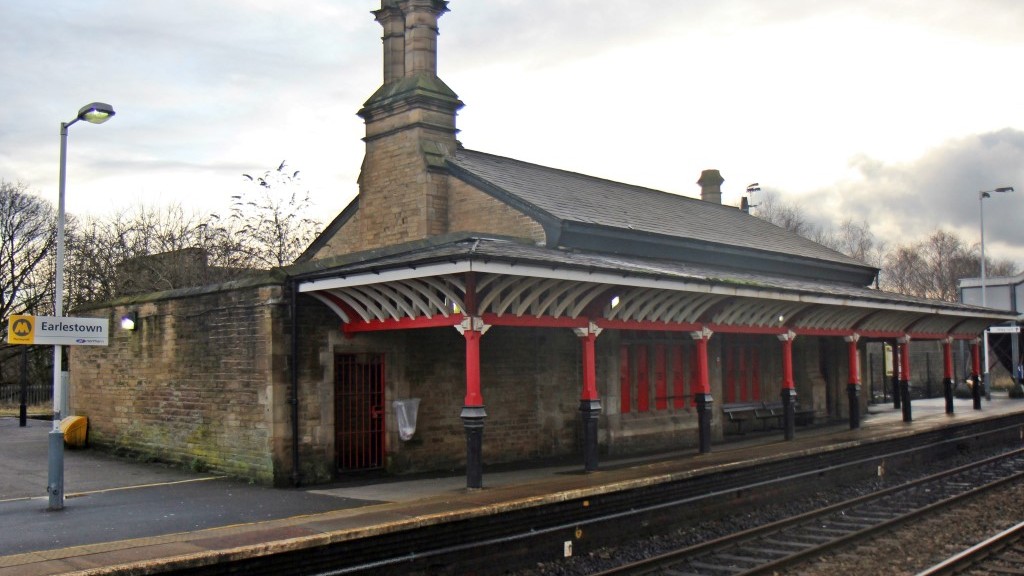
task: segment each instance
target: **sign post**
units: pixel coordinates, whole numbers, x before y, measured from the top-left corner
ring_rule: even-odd
[[[47,316],[11,315],[8,322],[8,343],[15,345],[55,345],[55,372],[60,368],[61,346],[89,345],[94,346],[107,346],[109,338],[109,320],[104,318],[53,317]],[[49,436],[48,491],[51,510],[63,509],[63,435],[59,429],[62,411],[62,387],[59,379],[55,376],[53,395],[54,410],[53,417],[53,428]]]
[[[46,316],[13,315],[9,318],[8,335],[8,343],[16,345],[83,345],[104,346],[108,345],[109,335],[109,321],[105,318],[50,317]]]

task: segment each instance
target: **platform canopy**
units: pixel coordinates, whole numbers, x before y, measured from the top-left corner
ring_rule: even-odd
[[[312,263],[297,273],[298,290],[323,302],[340,317],[345,333],[458,325],[473,315],[492,325],[581,328],[593,324],[602,328],[657,331],[695,331],[705,329],[723,333],[843,336],[858,334],[863,338],[966,339],[976,338],[986,327],[1014,319],[1013,313],[886,292],[844,284],[797,279],[661,260],[549,249],[504,238],[464,236],[447,238]]]

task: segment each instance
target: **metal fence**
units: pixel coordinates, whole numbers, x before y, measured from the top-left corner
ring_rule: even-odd
[[[52,402],[53,383],[49,382],[44,382],[40,383],[31,383],[26,386],[26,405],[30,405],[48,404]],[[21,385],[18,383],[0,383],[0,406],[18,406],[21,402]]]

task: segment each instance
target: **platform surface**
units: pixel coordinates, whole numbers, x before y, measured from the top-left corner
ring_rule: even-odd
[[[785,442],[780,432],[713,444],[711,453],[700,455],[693,449],[629,459],[603,459],[597,472],[583,474],[581,462],[517,469],[484,466],[484,489],[466,490],[464,475],[442,475],[286,489],[265,488],[214,475],[123,460],[89,450],[65,450],[65,509],[47,512],[47,439],[51,423],[31,420],[22,428],[14,417],[0,419],[0,576],[117,572],[116,567],[167,562],[175,558],[230,554],[239,557],[274,550],[285,550],[317,542],[337,541],[533,505],[651,484],[721,469],[812,453],[839,445],[870,442],[1013,413],[1024,413],[1024,402],[997,393],[975,411],[970,400],[956,399],[954,415],[946,415],[942,398],[913,401],[913,422],[905,423],[892,405],[871,405],[860,429],[850,431],[845,424],[797,430],[795,440]]]

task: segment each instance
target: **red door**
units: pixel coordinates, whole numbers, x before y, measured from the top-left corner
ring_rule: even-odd
[[[383,467],[384,453],[385,413],[384,406],[384,354],[337,354],[335,361],[335,418],[337,465],[340,472],[378,469]]]

